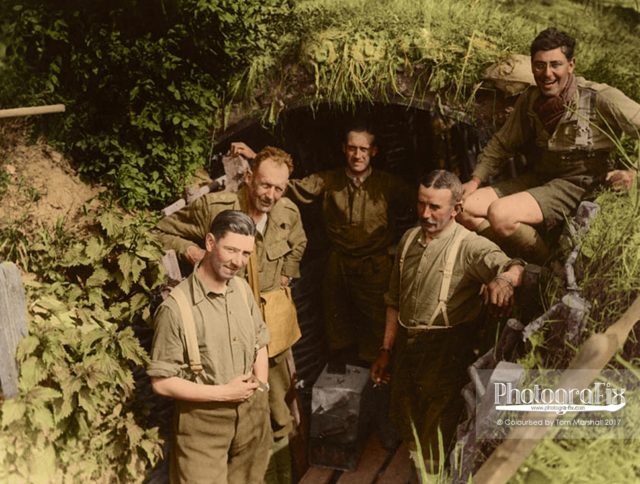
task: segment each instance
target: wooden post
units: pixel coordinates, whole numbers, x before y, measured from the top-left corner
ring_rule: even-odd
[[[16,347],[21,339],[27,334],[26,323],[26,309],[25,296],[21,281],[20,272],[14,263],[4,262],[0,264],[0,382],[4,399],[13,398],[18,393],[18,370],[15,358]]]
[[[594,380],[617,351],[622,348],[631,330],[640,319],[640,295],[615,324],[607,328],[605,332],[592,335],[584,344],[569,366],[569,370],[561,376],[558,388],[585,388]],[[504,484],[510,479],[551,427],[547,426],[540,426],[531,428],[519,427],[513,429],[508,435],[505,441],[496,448],[489,458],[473,477],[473,483],[478,484]],[[537,419],[556,420],[557,412],[526,414],[523,419]],[[578,369],[586,371],[571,372]]]
[[[65,112],[65,104],[56,104],[54,105],[50,105],[30,107],[25,107],[9,109],[0,109],[0,118],[5,118],[26,116],[43,114]]]

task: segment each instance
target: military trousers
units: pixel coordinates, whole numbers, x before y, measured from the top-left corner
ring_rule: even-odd
[[[400,326],[394,348],[394,356],[391,382],[391,417],[398,427],[403,440],[414,450],[416,446],[411,424],[415,426],[425,461],[431,461],[436,465],[441,458],[445,459],[454,435],[464,404],[460,391],[468,380],[466,369],[476,358],[472,348],[477,344],[478,325],[473,322],[444,329],[439,329],[416,332]],[[439,452],[440,438],[445,455],[441,456]]]
[[[273,433],[273,437],[277,440],[288,436],[293,428],[293,419],[285,398],[291,386],[291,379],[286,356],[287,350],[269,359],[269,383],[270,387],[269,396],[270,416]]]
[[[350,257],[334,251],[330,251],[324,279],[323,298],[326,336],[331,350],[340,350],[356,345],[359,359],[372,363],[377,356],[384,334],[386,305],[383,297],[388,288],[392,262],[391,257],[386,253],[360,257]]]
[[[172,484],[182,483],[195,484],[262,484],[268,462],[272,441],[267,392],[257,391],[247,401],[239,403],[231,402],[195,402],[177,401],[174,413],[174,443],[171,461],[170,478]]]

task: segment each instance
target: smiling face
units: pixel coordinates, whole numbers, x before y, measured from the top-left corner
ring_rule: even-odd
[[[418,210],[419,222],[425,237],[429,240],[438,235],[452,223],[459,211],[459,205],[454,203],[451,190],[447,188],[437,188],[431,187],[427,188],[421,184],[419,187],[417,210]]]
[[[210,233],[207,234],[205,242],[207,253],[203,262],[207,264],[207,271],[216,282],[226,282],[235,276],[237,272],[246,266],[254,246],[254,237],[230,232],[226,232],[223,237],[217,239]]]
[[[366,131],[350,131],[347,136],[347,140],[343,147],[349,173],[354,176],[360,176],[366,172],[370,164],[371,160],[377,153],[377,149],[374,143],[374,136]]]
[[[532,59],[532,71],[537,85],[543,95],[547,97],[558,96],[567,84],[570,76],[573,72],[575,64],[575,58],[568,60],[560,47],[550,50],[540,50],[535,53]]]
[[[261,161],[254,174],[250,172],[247,175],[247,182],[249,194],[249,201],[254,212],[261,213],[267,213],[271,211],[275,204],[283,195],[287,187],[289,176],[289,168],[284,164],[280,164],[269,159]]]

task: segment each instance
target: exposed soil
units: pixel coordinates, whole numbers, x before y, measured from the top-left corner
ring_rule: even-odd
[[[76,227],[83,224],[83,205],[100,203],[96,198],[105,188],[90,185],[81,181],[64,156],[48,145],[45,140],[39,139],[34,143],[28,140],[29,126],[24,120],[0,120],[0,228],[19,222],[22,227],[50,228],[61,222],[66,227]]]

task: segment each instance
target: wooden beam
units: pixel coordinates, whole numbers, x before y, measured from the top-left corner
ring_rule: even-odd
[[[357,468],[353,471],[344,471],[336,483],[340,484],[361,484],[374,482],[376,477],[383,466],[389,453],[382,445],[378,436],[374,433],[369,438],[365,449],[358,463]]]
[[[604,367],[618,350],[622,348],[629,334],[635,325],[640,319],[640,295],[634,302],[616,322],[608,328],[604,333],[594,334],[585,342],[569,366],[569,370],[562,374],[559,383],[558,388],[568,389],[573,388],[584,388],[590,385]],[[552,426],[541,426],[539,427],[518,427],[511,430],[504,442],[498,446],[474,476],[472,481],[476,484],[504,484],[511,478]],[[558,416],[556,412],[541,413],[537,412],[524,414],[523,420],[532,419],[545,419],[553,422]],[[574,370],[583,370],[578,372]]]
[[[50,105],[30,107],[26,107],[7,109],[0,109],[0,118],[5,118],[27,116],[44,114],[64,112],[66,108],[64,104],[56,104],[54,105]]]
[[[16,347],[21,339],[27,334],[26,323],[26,306],[24,290],[22,286],[20,270],[12,263],[4,262],[0,264],[0,382],[2,389],[1,393],[5,399],[14,397],[18,391],[18,370],[15,358]]]

